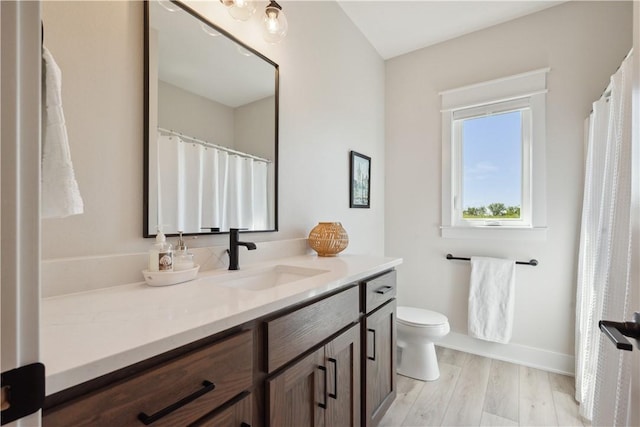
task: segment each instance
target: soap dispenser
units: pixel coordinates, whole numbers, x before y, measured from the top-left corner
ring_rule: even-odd
[[[166,237],[160,229],[156,236],[156,242],[149,251],[149,265],[148,267],[149,271],[154,272],[173,271],[173,254],[172,245],[166,241]]]
[[[178,271],[190,269],[194,268],[193,254],[189,253],[186,245],[183,239],[182,235],[182,231],[179,231],[179,238],[177,243],[176,250],[174,256],[174,271]]]

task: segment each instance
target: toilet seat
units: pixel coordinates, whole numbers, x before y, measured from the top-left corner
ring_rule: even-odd
[[[405,325],[422,328],[440,327],[448,323],[448,320],[446,316],[440,313],[434,311],[412,307],[401,306],[397,308],[397,322]]]

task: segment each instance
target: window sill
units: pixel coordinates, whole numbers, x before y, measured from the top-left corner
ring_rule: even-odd
[[[466,239],[484,239],[507,240],[519,240],[542,241],[546,240],[547,236],[547,227],[520,227],[498,226],[453,227],[449,226],[441,226],[441,235],[443,238]]]

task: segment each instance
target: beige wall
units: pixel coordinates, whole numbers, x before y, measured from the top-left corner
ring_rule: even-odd
[[[234,113],[235,139],[236,149],[246,153],[249,153],[264,158],[274,161],[275,155],[273,148],[273,143],[275,132],[274,120],[275,98],[272,96],[235,108]]]
[[[54,2],[43,2],[44,44],[50,49],[62,71],[62,97],[72,158],[79,186],[84,202],[84,214],[62,219],[42,220],[42,255],[43,259],[141,250],[146,246],[142,237],[142,191],[143,139],[142,78],[143,73],[142,12],[141,3],[99,2]]]
[[[251,240],[260,241],[305,237],[318,221],[342,221],[352,240],[347,252],[383,254],[384,246],[384,62],[334,2],[285,2],[283,6],[289,18],[289,35],[280,45],[271,46],[262,40],[259,26],[261,14],[257,13],[249,22],[234,22],[220,2],[194,2],[190,5],[280,65],[280,142],[279,233],[251,234]],[[43,3],[45,42],[56,58],[63,72],[63,99],[74,165],[85,204],[85,214],[73,217],[43,221],[42,254],[44,259],[143,252],[152,244],[151,239],[142,239],[143,153],[143,18],[141,2],[56,2]],[[366,210],[348,208],[348,155],[350,148],[373,157],[372,209]],[[228,236],[201,237],[190,246],[226,245]]]
[[[158,89],[158,126],[167,129],[178,131],[190,136],[230,148],[234,148],[235,144],[234,115],[234,109],[219,103],[184,90],[176,86],[159,80]]]
[[[274,159],[274,116],[275,98],[271,96],[234,108],[227,106],[184,90],[168,83],[160,81],[158,87],[158,125],[163,128],[178,131],[202,140],[272,160]]]
[[[573,354],[574,340],[575,289],[583,178],[583,124],[590,111],[591,102],[599,98],[609,79],[632,46],[631,2],[584,2],[574,1],[513,21],[389,60],[386,64],[386,252],[404,258],[399,274],[399,303],[437,310],[448,316],[454,333],[449,338],[464,349],[491,354],[510,354],[512,358],[519,352],[536,354],[532,363],[548,366],[551,359],[567,364]],[[447,239],[440,237],[441,209],[441,121],[439,92],[544,67],[551,67],[548,79],[546,146],[548,236],[546,241],[514,241]],[[493,345],[470,339],[466,340],[469,263],[445,260],[447,252],[459,256],[483,255],[527,260],[535,257],[541,262],[538,267],[517,266],[516,307],[512,346]]]

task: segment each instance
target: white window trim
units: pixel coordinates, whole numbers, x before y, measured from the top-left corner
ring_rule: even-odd
[[[441,92],[442,106],[442,238],[490,238],[510,240],[545,240],[547,227],[546,208],[545,126],[546,118],[546,76],[550,69],[546,68],[521,74]],[[473,113],[473,107],[485,108],[489,104],[500,103],[527,98],[531,112],[531,141],[529,150],[530,158],[528,162],[531,168],[530,199],[532,206],[530,223],[526,226],[501,223],[494,225],[461,224],[455,221],[454,197],[458,192],[456,174],[460,169],[460,165],[453,165],[456,158],[452,139],[454,130],[453,122],[454,112],[458,112],[456,118]]]

